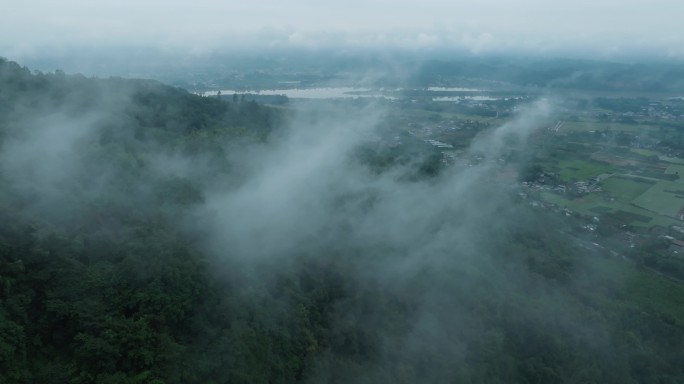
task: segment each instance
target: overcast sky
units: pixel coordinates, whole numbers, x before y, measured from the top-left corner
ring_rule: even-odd
[[[662,57],[684,58],[684,0],[420,0],[339,0],[334,2],[319,0],[195,0],[191,1],[157,0],[1,0],[0,8],[0,55],[9,57],[51,46],[88,45],[130,45],[188,49],[200,52],[220,47],[269,46],[321,47],[326,46],[374,46],[411,48],[464,49],[474,53],[492,53],[514,51],[534,53],[581,52],[590,55],[606,56],[646,53]]]

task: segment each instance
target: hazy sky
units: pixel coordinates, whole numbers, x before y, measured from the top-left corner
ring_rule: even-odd
[[[543,53],[580,52],[605,56],[644,53],[668,57],[684,58],[684,1],[680,0],[467,0],[346,0],[342,1],[300,0],[195,0],[191,1],[157,0],[35,0],[27,1],[3,0],[0,4],[0,46],[5,56],[56,45],[150,45],[173,48],[187,48],[200,51],[222,46],[296,46],[317,47],[333,45],[464,49],[477,53],[516,51]]]

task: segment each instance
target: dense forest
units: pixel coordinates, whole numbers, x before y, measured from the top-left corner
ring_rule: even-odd
[[[563,220],[519,202],[484,169],[466,174],[432,170],[417,178],[412,160],[378,166],[367,151],[360,157],[356,126],[373,125],[372,106],[352,106],[302,112],[239,100],[202,97],[152,81],[34,72],[4,59],[0,63],[0,383],[293,383],[681,383],[684,379],[684,288],[678,283],[607,254],[579,247],[562,234]]]

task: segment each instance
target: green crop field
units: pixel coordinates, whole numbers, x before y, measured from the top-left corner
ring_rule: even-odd
[[[679,158],[675,157],[659,156],[659,158],[660,160],[675,164],[684,164],[684,159]]]
[[[565,121],[560,129],[559,128],[559,133],[562,133],[570,131],[592,131],[596,130],[596,126],[594,122],[588,121]]]
[[[614,208],[624,211],[633,213],[638,215],[649,216],[651,217],[651,220],[647,222],[644,222],[636,220],[629,223],[634,226],[641,227],[650,227],[658,225],[660,226],[667,227],[679,223],[678,221],[670,217],[662,215],[634,205],[631,203],[616,203]]]
[[[647,180],[640,181],[634,178],[626,178],[617,176],[613,176],[601,182],[602,188],[612,196],[621,201],[626,202],[630,202],[645,192],[655,184],[655,182],[645,181]]]
[[[672,218],[635,205],[628,200],[617,197],[617,200],[613,202],[606,202],[601,194],[595,193],[586,195],[579,199],[568,199],[563,196],[548,192],[541,192],[541,198],[545,201],[566,208],[583,215],[592,216],[600,216],[607,213],[615,214],[621,217],[630,224],[636,227],[641,227],[648,228],[654,226],[660,226],[667,227],[680,223]],[[633,182],[634,185],[630,185],[628,180],[615,179],[611,188],[618,190],[622,190],[623,196],[626,197],[637,192],[637,188],[644,188],[648,189],[655,185],[645,183]]]
[[[633,148],[632,147],[631,152],[644,156],[661,156],[661,153],[656,151],[649,150],[645,149]]]
[[[603,200],[599,195],[589,195],[585,196],[581,199],[577,199],[571,200],[559,195],[549,192],[542,192],[541,196],[543,200],[585,215],[596,215],[596,212],[591,210],[601,205]]]
[[[678,183],[662,181],[654,185],[641,195],[633,200],[633,204],[651,211],[672,217],[677,217],[677,215],[684,205],[684,188]]]
[[[558,162],[558,167],[560,168],[559,173],[562,179],[568,181],[583,181],[591,177],[594,177],[604,173],[610,173],[614,168],[609,165],[594,161],[580,160],[563,160]]]

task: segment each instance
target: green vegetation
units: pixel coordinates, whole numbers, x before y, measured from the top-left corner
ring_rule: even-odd
[[[655,182],[649,180],[643,179],[623,177],[616,175],[602,181],[601,184],[602,188],[608,193],[620,201],[625,202],[630,202],[642,194],[647,190],[653,186]]]
[[[574,181],[584,181],[591,177],[595,177],[602,174],[611,172],[613,168],[605,164],[594,161],[586,160],[574,159],[572,160],[561,160],[558,164],[560,176],[563,180]]]
[[[634,149],[630,149],[630,151],[643,156],[661,156],[661,154],[660,153],[656,151],[643,149],[637,148],[632,148]]]
[[[204,98],[156,82],[33,73],[13,63],[0,60],[0,195],[0,383],[392,383],[680,383],[684,377],[684,287],[659,273],[665,261],[638,257],[626,260],[602,248],[585,248],[587,241],[567,235],[575,229],[559,214],[511,201],[509,186],[489,180],[460,195],[473,204],[433,206],[454,199],[451,187],[445,197],[425,194],[441,171],[439,152],[416,136],[402,132],[402,146],[379,145],[350,151],[347,161],[367,180],[382,175],[344,195],[334,195],[341,182],[320,187],[332,195],[333,214],[293,240],[292,228],[320,212],[296,212],[281,223],[274,245],[259,224],[282,220],[270,204],[283,196],[297,196],[320,181],[303,173],[319,159],[305,159],[303,169],[290,168],[246,184],[250,172],[260,172],[267,155],[282,163],[288,160],[267,144],[287,142],[280,124],[293,116],[287,108],[272,109],[256,103]],[[661,217],[626,202],[652,192],[663,195],[680,184],[643,182],[612,176],[601,184],[618,200],[610,203],[596,191],[574,199],[543,191],[541,197],[589,215],[613,214],[617,219],[650,224]],[[562,158],[556,161],[561,178],[584,180],[615,168],[592,160]],[[272,192],[260,207],[226,203],[225,194],[249,195]],[[300,190],[285,195],[277,178],[297,179]],[[412,194],[398,210],[382,199],[400,194]],[[387,210],[382,221],[364,221],[364,212]],[[377,191],[398,177],[404,190]],[[486,125],[463,123],[470,137]],[[251,229],[256,240],[248,247],[241,237]],[[224,227],[231,227],[239,235],[226,239]],[[430,243],[415,233],[435,235]],[[437,215],[422,215],[430,204]],[[401,230],[377,232],[382,225]],[[527,176],[538,177],[540,165]],[[309,145],[309,137],[295,138]]]
[[[672,164],[674,165],[669,165],[665,171],[666,174],[671,174],[682,175],[676,181],[680,183],[684,183],[684,165],[678,165]]]
[[[660,156],[660,159],[669,163],[677,164],[679,165],[683,165],[684,163],[684,159],[671,157],[664,156]]]
[[[611,211],[613,207],[603,201],[602,197],[595,195],[589,195],[579,198],[570,199],[554,193],[544,192],[541,195],[544,200],[586,215],[596,215],[596,208],[604,208]]]
[[[608,287],[616,292],[621,292],[621,294],[613,298],[620,305],[629,306],[633,308],[652,308],[662,315],[664,319],[684,319],[684,285],[664,278],[655,278],[651,272],[637,268],[633,265],[620,260],[597,257],[592,257],[584,260],[596,280],[592,280],[590,284],[596,284],[596,287]],[[605,305],[612,305],[607,301]]]
[[[447,61],[441,60],[432,60],[425,63],[412,82],[419,84],[434,84],[452,81],[456,84],[460,80],[471,78],[510,83],[523,86],[546,87],[558,89],[581,89],[587,91],[652,92],[682,91],[679,82],[683,75],[681,68],[674,64],[667,65],[655,64],[646,65],[637,64],[604,63],[593,61],[546,59],[522,59],[463,58],[456,60]],[[597,107],[618,111],[642,106],[644,98],[597,98],[594,102]]]
[[[684,191],[681,190],[681,184],[670,182],[658,182],[637,198],[633,200],[633,203],[638,206],[660,214],[672,217],[677,217],[684,204]]]

